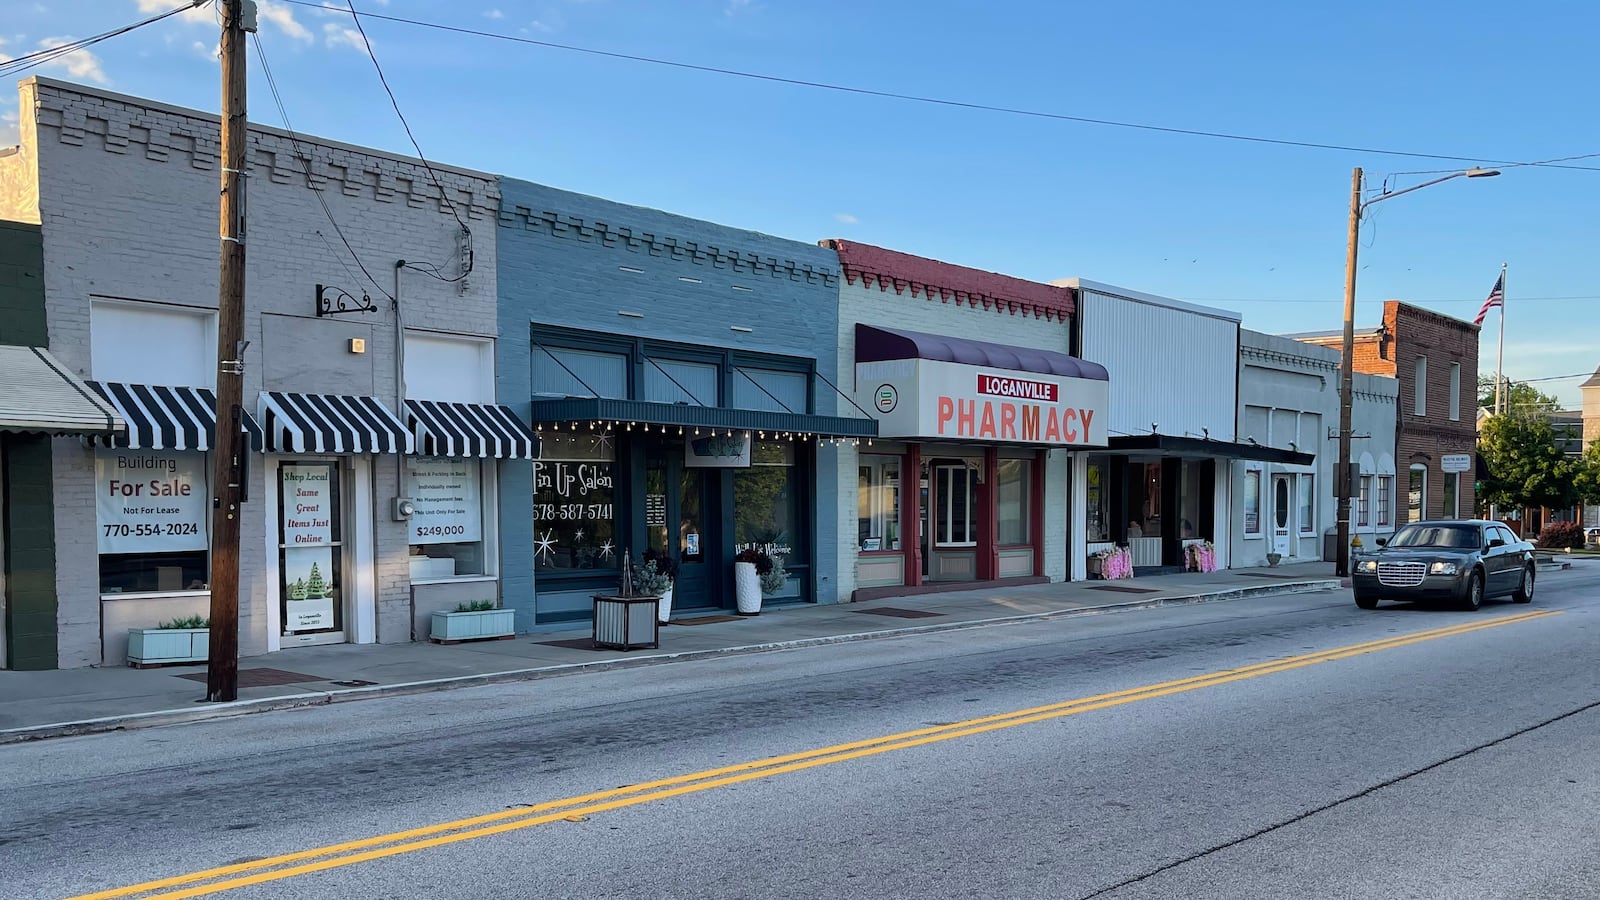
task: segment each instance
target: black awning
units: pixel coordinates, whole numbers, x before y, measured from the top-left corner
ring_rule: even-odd
[[[415,436],[396,415],[374,397],[270,392],[262,393],[265,426],[266,450],[283,453],[341,454],[392,453],[415,453]]]
[[[874,438],[878,436],[877,419],[828,416],[630,400],[595,398],[567,398],[556,400],[535,400],[532,404],[531,421],[536,425],[544,423],[612,423],[669,426],[755,432],[784,433],[844,438]]]
[[[1314,454],[1250,443],[1220,441],[1204,438],[1156,434],[1109,437],[1109,452],[1152,452],[1178,456],[1211,457],[1269,462],[1287,465],[1312,465],[1315,461]]]

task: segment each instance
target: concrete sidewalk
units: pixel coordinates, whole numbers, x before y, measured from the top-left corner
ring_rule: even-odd
[[[187,666],[140,670],[127,668],[0,673],[0,743],[168,724],[271,710],[712,657],[1169,605],[1338,588],[1332,562],[1139,578],[1114,582],[1094,581],[943,593],[839,605],[799,604],[769,608],[757,617],[686,616],[661,629],[661,648],[624,651],[591,649],[589,624],[519,636],[515,640],[443,645],[420,643],[296,648],[241,660],[239,701],[225,704],[204,704],[205,666]]]

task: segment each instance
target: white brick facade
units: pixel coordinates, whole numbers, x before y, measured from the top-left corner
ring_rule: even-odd
[[[491,175],[434,165],[446,195],[471,230],[472,274],[463,284],[448,284],[413,270],[398,270],[399,260],[432,265],[452,276],[459,272],[463,231],[424,166],[410,158],[254,127],[248,136],[245,404],[251,411],[263,386],[343,394],[371,394],[400,414],[396,313],[389,302],[400,271],[400,311],[405,327],[491,337],[497,335],[495,233],[499,182]],[[218,303],[218,122],[214,116],[37,77],[21,84],[22,148],[0,162],[0,217],[37,220],[42,227],[50,344],[56,356],[82,376],[91,379],[90,304],[101,297],[215,310]],[[96,553],[93,454],[76,441],[57,439],[55,452],[60,665],[66,667],[118,661],[123,647],[102,629]],[[397,456],[379,456],[371,470],[373,509],[349,512],[372,518],[377,641],[411,640],[407,526],[390,520],[387,507],[397,488]],[[258,455],[251,462],[250,499],[242,525],[241,652],[259,654],[269,648],[277,563],[267,536],[268,470]],[[377,312],[317,320],[314,314],[317,283],[372,297]],[[313,336],[301,354],[266,352],[288,333]],[[365,276],[336,233],[321,203],[325,203],[372,279]],[[351,327],[367,338],[365,358],[346,353]],[[296,153],[310,156],[310,179]]]

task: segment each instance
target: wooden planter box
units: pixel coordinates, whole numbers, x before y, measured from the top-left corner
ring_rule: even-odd
[[[135,628],[129,630],[127,657],[129,666],[140,668],[168,665],[202,663],[207,661],[209,650],[209,629],[169,629]]]
[[[499,639],[504,640],[513,639],[515,634],[515,611],[510,608],[465,612],[454,612],[440,611],[431,613],[430,639],[435,643],[452,644],[467,641]]]
[[[593,641],[597,646],[625,650],[641,647],[659,648],[659,598],[655,596],[634,597],[598,596],[593,597]]]

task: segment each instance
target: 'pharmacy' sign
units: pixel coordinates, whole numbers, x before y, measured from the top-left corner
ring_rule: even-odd
[[[856,363],[857,402],[879,418],[879,434],[885,438],[938,439],[1059,446],[1105,447],[1107,443],[1106,418],[1110,389],[1107,381],[1004,370],[927,359],[909,359]]]

